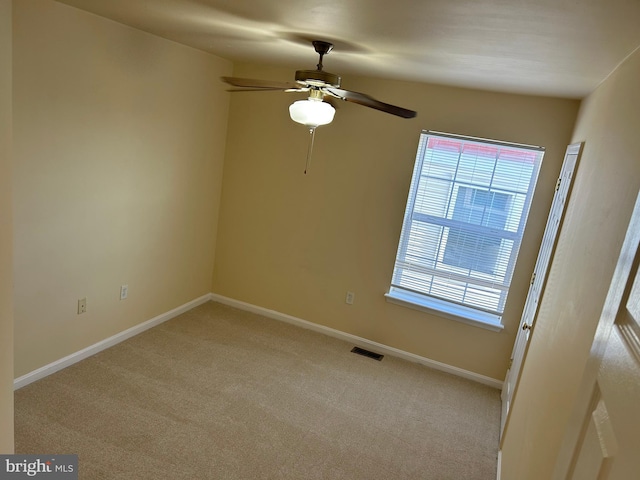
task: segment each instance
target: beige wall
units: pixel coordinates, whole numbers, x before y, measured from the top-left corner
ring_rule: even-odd
[[[50,0],[22,0],[14,3],[14,165],[15,375],[20,376],[210,292],[229,97],[217,77],[231,72],[229,62]],[[77,299],[88,298],[88,313],[76,315]],[[120,302],[119,292],[121,284],[129,285],[129,299]]]
[[[405,120],[352,104],[341,103],[333,124],[318,128],[310,173],[303,176],[308,135],[306,129],[288,119],[287,105],[305,94],[245,93],[232,95],[224,173],[224,184],[213,285],[213,292],[281,312],[359,336],[496,379],[503,380],[552,196],[553,190],[578,110],[578,101],[502,94],[403,82],[375,80],[348,76],[342,86],[418,111],[417,119]],[[420,129],[428,129],[544,146],[547,150],[519,263],[513,282],[513,293],[505,311],[505,332],[496,333],[385,302],[383,295],[389,286]],[[293,71],[245,64],[235,66],[235,76],[289,80]],[[355,303],[351,306],[344,304],[347,290],[355,292]],[[324,65],[330,71],[330,58]]]
[[[11,93],[12,71],[12,0],[0,0],[0,453],[13,453],[13,324],[12,301],[12,246],[11,191],[11,142],[12,104]]]
[[[637,85],[640,74],[640,50],[638,50],[583,102],[573,137],[573,141],[584,141],[585,145],[548,282],[522,374],[520,385],[515,397],[510,421],[504,437],[502,479],[541,480],[550,478],[558,451],[583,373],[595,330],[640,185],[640,90]]]

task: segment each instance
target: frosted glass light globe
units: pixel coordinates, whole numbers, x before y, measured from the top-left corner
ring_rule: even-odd
[[[289,110],[291,119],[296,122],[307,126],[313,128],[331,123],[334,117],[335,109],[329,104],[319,99],[309,98],[310,99],[297,101],[290,105]]]

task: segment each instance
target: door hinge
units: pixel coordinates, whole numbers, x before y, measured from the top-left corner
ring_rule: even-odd
[[[561,175],[557,180],[555,189],[556,193],[559,189],[561,184],[562,179]]]
[[[530,282],[530,285],[533,285],[536,277],[536,273],[535,270],[532,274]]]

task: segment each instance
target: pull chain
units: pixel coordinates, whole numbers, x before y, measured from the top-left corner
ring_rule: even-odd
[[[316,127],[310,127],[309,130],[310,137],[309,139],[309,143],[304,174],[307,174],[307,172],[309,168],[314,142],[315,134]]]

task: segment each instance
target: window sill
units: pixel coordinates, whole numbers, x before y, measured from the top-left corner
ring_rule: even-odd
[[[490,314],[471,310],[464,307],[455,305],[402,290],[392,288],[385,295],[387,302],[393,303],[399,305],[443,317],[477,327],[497,332],[503,331],[504,327],[501,322],[500,317]]]

